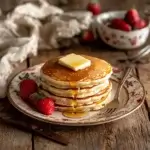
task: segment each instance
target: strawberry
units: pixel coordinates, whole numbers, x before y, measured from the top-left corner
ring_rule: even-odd
[[[135,29],[141,29],[147,26],[147,24],[145,20],[141,19],[135,23],[133,27]]]
[[[38,93],[32,93],[34,94],[30,95],[29,99],[31,100],[29,100],[30,104],[31,104],[40,112],[43,114],[47,115],[51,115],[54,111],[55,109],[54,102],[52,98],[46,97]]]
[[[37,109],[42,113],[46,115],[49,115],[53,113],[54,111],[54,103],[52,99],[50,98],[43,98],[45,99],[40,99],[42,100],[38,101],[37,105]]]
[[[85,41],[94,41],[94,36],[92,31],[90,30],[86,30],[88,31],[84,31],[82,35],[82,40]]]
[[[124,19],[126,22],[132,26],[134,26],[135,23],[140,20],[140,17],[138,11],[135,9],[131,9],[128,11],[127,12]]]
[[[128,24],[123,20],[119,18],[115,18],[117,19],[113,19],[111,22],[111,26],[112,28],[121,30],[126,31],[131,31],[131,26]]]
[[[37,85],[35,81],[31,79],[25,79],[21,81],[20,84],[20,96],[23,100],[27,100],[31,94],[32,94],[37,91],[38,86]]]
[[[92,1],[88,3],[87,8],[89,11],[93,13],[93,15],[97,15],[101,13],[101,8],[100,3],[99,3],[96,1]]]

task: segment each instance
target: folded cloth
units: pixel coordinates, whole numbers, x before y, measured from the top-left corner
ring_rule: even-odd
[[[17,6],[10,12],[0,20],[0,58],[1,56],[0,63],[0,99],[6,96],[7,89],[9,78],[13,72],[17,65],[24,61],[29,55],[33,55],[33,56],[37,55],[38,48],[45,49],[51,49],[58,48],[62,46],[60,41],[64,39],[70,39],[75,36],[79,34],[83,30],[88,29],[92,21],[92,15],[90,12],[82,11],[65,12],[61,9],[55,6],[51,5],[45,0],[37,0],[38,3],[35,3],[36,0],[34,0],[34,3],[28,1]],[[2,17],[3,12],[0,14]]]

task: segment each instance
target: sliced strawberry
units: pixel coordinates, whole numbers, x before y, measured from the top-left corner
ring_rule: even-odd
[[[37,91],[38,86],[37,85],[35,81],[31,79],[24,79],[26,80],[22,80],[20,83],[20,96],[23,100],[27,100],[31,94],[32,94]]]
[[[131,26],[128,24],[122,19],[118,18],[114,19],[111,21],[111,28],[117,29],[125,31],[131,31]]]
[[[141,19],[135,23],[133,27],[135,29],[141,29],[147,26],[147,24],[145,20]]]
[[[127,12],[124,19],[126,22],[132,26],[134,26],[135,23],[140,20],[140,17],[138,11],[135,9],[131,9],[128,11]]]
[[[101,7],[99,2],[95,1],[92,1],[88,3],[87,8],[89,11],[93,13],[93,15],[97,15],[101,13]]]

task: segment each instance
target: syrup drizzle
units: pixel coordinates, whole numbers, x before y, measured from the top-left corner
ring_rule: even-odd
[[[65,117],[72,118],[79,118],[84,117],[88,115],[88,112],[63,112],[63,114]]]

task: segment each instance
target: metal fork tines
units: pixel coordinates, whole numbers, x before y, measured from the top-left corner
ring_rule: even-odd
[[[111,109],[107,109],[105,113],[106,115],[111,114],[114,112],[116,112],[114,111],[118,108],[113,108]]]

